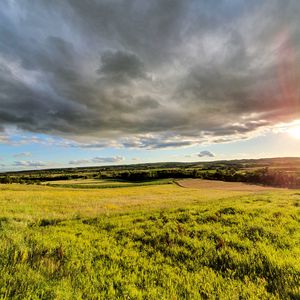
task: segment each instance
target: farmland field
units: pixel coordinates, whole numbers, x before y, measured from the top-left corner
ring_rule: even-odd
[[[300,299],[300,190],[277,189],[236,183],[210,182],[187,179],[174,183],[158,181],[143,185],[121,186],[124,182],[114,182],[115,187],[97,188],[88,188],[88,184],[95,185],[93,180],[82,181],[56,182],[54,186],[9,184],[0,186],[0,299],[202,299]],[[99,185],[108,183],[98,181]]]
[[[274,189],[271,187],[262,186],[251,184],[253,185],[237,182],[226,182],[214,180],[191,179],[185,179],[187,180],[177,180],[176,183],[180,186],[185,188],[204,189],[222,190],[223,191],[227,190],[232,191],[256,192],[263,191],[269,191]]]

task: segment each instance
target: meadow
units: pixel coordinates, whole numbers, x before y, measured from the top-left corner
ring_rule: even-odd
[[[78,179],[74,180],[66,180],[48,181],[42,182],[42,184],[54,187],[77,188],[81,189],[84,188],[94,188],[98,189],[109,188],[134,187],[139,186],[158,185],[163,184],[169,184],[173,183],[173,179],[165,179],[151,180],[134,182],[130,181],[110,179]]]
[[[217,185],[181,187],[188,182],[171,183],[167,181],[141,185],[121,186],[125,182],[115,183],[115,187],[89,188],[88,184],[94,186],[94,181],[80,182],[59,182],[56,186],[38,185],[0,184],[0,299],[15,299],[300,299],[300,190],[256,188],[252,185],[247,188],[224,188],[224,182]]]

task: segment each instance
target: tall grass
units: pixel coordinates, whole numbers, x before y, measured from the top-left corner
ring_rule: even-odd
[[[300,197],[297,191],[275,191],[264,193],[223,193],[180,188],[176,186],[154,186],[116,189],[96,191],[64,190],[45,187],[2,186],[0,193],[1,214],[0,219],[0,298],[29,299],[300,299]],[[115,209],[116,201],[129,203],[121,209]],[[98,209],[102,202],[112,209],[104,210]],[[97,212],[87,209],[88,202]],[[78,214],[78,207],[83,210]],[[86,202],[81,203],[85,196]]]

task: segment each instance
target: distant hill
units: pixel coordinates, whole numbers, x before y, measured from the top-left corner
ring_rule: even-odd
[[[147,163],[123,165],[95,166],[88,167],[56,168],[52,169],[32,170],[8,172],[2,172],[2,174],[12,175],[23,174],[41,174],[58,173],[56,174],[76,173],[108,171],[133,170],[165,169],[176,168],[203,168],[208,169],[222,167],[232,167],[240,169],[243,168],[261,168],[265,167],[278,168],[300,169],[300,157],[277,157],[273,158],[248,159],[226,160],[202,162],[167,162]]]

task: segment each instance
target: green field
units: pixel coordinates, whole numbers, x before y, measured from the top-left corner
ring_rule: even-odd
[[[183,188],[173,184],[154,184],[141,186],[107,187],[103,189],[87,188],[88,183],[71,182],[68,188],[63,181],[60,187],[41,185],[0,185],[0,299],[15,299],[300,299],[300,190],[275,189],[270,191],[241,191]]]
[[[126,187],[143,186],[154,185],[167,184],[171,184],[173,181],[170,179],[163,179],[133,182],[121,180],[105,179],[77,179],[75,180],[69,180],[47,181],[41,184],[54,187],[73,188],[80,188],[78,189],[87,188],[94,188],[98,189],[109,188],[117,188]]]

